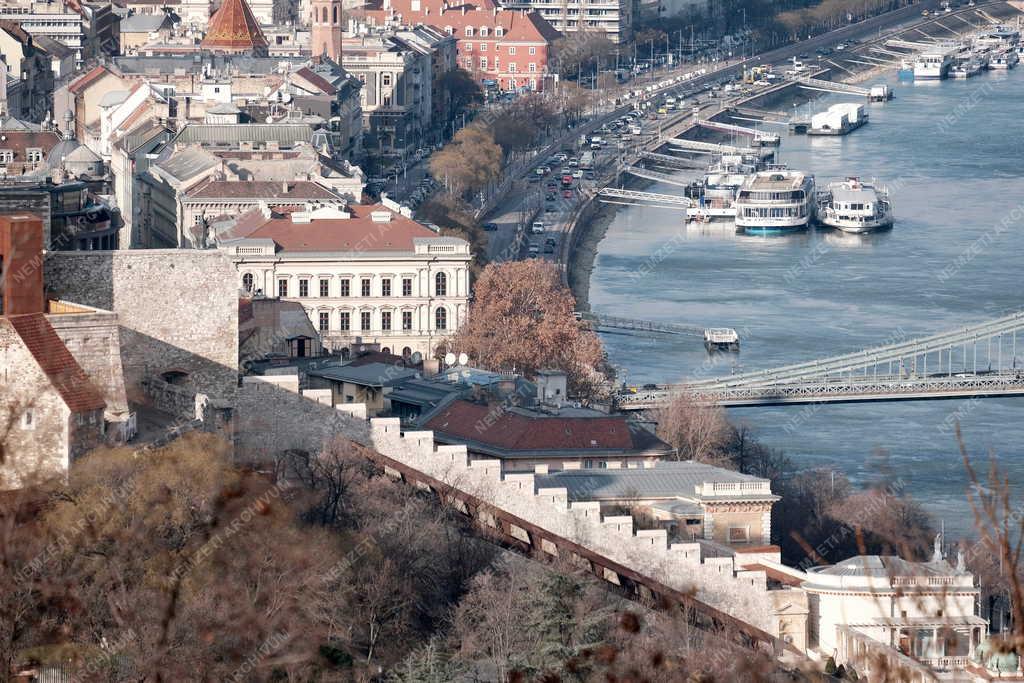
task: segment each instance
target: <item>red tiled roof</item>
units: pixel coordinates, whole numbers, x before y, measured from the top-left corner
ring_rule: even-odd
[[[423,427],[459,439],[463,439],[510,451],[547,451],[601,449],[632,450],[636,447],[626,418],[620,416],[590,417],[529,416],[507,410],[498,412],[490,406],[457,399],[428,420]],[[488,425],[478,430],[479,425]]]
[[[78,94],[90,85],[98,80],[104,75],[112,72],[105,65],[98,65],[77,79],[68,86],[68,90],[74,94]]]
[[[102,396],[68,350],[42,313],[11,316],[6,318],[22,340],[73,414],[87,412],[104,408],[106,404]]]
[[[453,27],[453,37],[459,40],[463,39],[466,26],[475,28],[472,40],[481,40],[478,32],[480,27],[488,27],[489,35],[482,39],[499,42],[535,43],[542,44],[551,42],[561,36],[539,13],[497,9],[492,5],[488,6],[467,4],[465,13],[461,6],[444,9],[442,3],[428,0],[422,4],[420,10],[414,11],[410,0],[392,0],[388,9],[379,6],[366,10],[366,15],[379,23],[399,14],[404,23],[424,23],[432,25],[442,30],[446,27]],[[502,26],[503,34],[500,38],[494,34],[494,28]]]
[[[0,20],[0,27],[21,43],[28,46],[31,42],[31,37],[22,27],[20,23],[8,20]]]
[[[228,52],[241,52],[267,48],[268,42],[251,10],[245,0],[224,0],[217,12],[210,18],[208,30],[200,45],[203,49]]]
[[[413,252],[415,238],[437,237],[436,233],[419,223],[389,210],[382,205],[350,205],[345,208],[351,214],[351,218],[334,218],[316,219],[306,223],[294,223],[289,215],[277,215],[267,218],[258,210],[243,215],[226,238],[272,239],[282,251],[303,252],[400,251]],[[370,215],[374,212],[386,212],[391,216],[388,222],[375,222]]]
[[[27,149],[34,148],[41,149],[44,158],[48,155],[51,149],[60,141],[60,137],[55,133],[51,131],[0,130],[0,148],[11,150],[13,154],[13,161],[17,163],[27,163]]]
[[[337,94],[337,89],[329,82],[321,76],[317,74],[307,67],[302,67],[292,75],[297,76],[306,81],[312,86],[321,90],[324,94],[331,95]]]
[[[211,180],[188,192],[188,197],[192,199],[232,198],[260,200],[273,200],[278,199],[297,202],[308,200],[341,200],[338,195],[312,181],[289,181],[285,183],[281,181],[217,181]]]

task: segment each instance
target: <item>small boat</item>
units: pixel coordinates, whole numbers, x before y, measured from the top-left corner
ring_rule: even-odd
[[[978,75],[983,71],[983,67],[982,63],[971,59],[954,65],[950,70],[949,75],[955,79],[967,79]]]
[[[819,223],[848,233],[863,233],[890,228],[893,224],[893,211],[887,190],[872,183],[864,183],[854,176],[843,181],[830,183],[825,190],[819,193],[817,215]]]
[[[989,64],[989,68],[993,70],[1008,70],[1016,67],[1020,60],[1017,50],[1008,49],[996,53],[992,58]]]
[[[707,352],[724,351],[739,352],[739,337],[737,332],[731,328],[708,328],[704,330],[704,344]]]

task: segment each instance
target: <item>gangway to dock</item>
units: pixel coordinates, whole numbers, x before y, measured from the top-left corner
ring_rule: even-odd
[[[846,94],[852,94],[864,97],[869,97],[871,92],[869,89],[848,84],[806,77],[801,77],[796,79],[799,86],[807,89]]]
[[[642,320],[590,313],[581,313],[580,318],[590,322],[597,328],[623,330],[637,332],[692,336],[703,338],[705,328],[700,326],[672,323],[667,323]]]
[[[692,180],[678,177],[677,175],[659,172],[632,165],[625,165],[622,171],[631,175],[649,180],[685,187],[691,184]]]
[[[724,110],[731,115],[740,114],[750,117],[754,117],[765,123],[776,122],[788,122],[789,116],[783,113],[746,106],[732,106]]]
[[[898,52],[891,50],[887,50],[883,48],[875,46],[873,46],[868,49],[872,52],[875,52],[889,56],[898,59],[902,59],[907,57],[909,53],[903,52]]]
[[[599,190],[597,196],[598,200],[604,203],[632,205],[640,205],[681,210],[685,210],[692,205],[692,201],[684,196],[646,192],[609,187]]]
[[[928,50],[934,48],[934,44],[903,40],[901,39],[888,39],[884,44],[888,47],[893,47],[916,51]]]
[[[756,144],[767,145],[776,145],[780,143],[780,138],[777,134],[763,131],[752,128],[705,119],[695,119],[694,124],[717,131],[752,136]]]
[[[763,150],[747,147],[742,147],[684,139],[672,138],[667,140],[667,143],[671,145],[692,153],[708,154],[715,155],[763,155],[767,154]]]
[[[639,156],[642,160],[650,162],[656,165],[682,170],[686,170],[698,168],[705,168],[706,164],[701,164],[692,159],[688,159],[665,154],[661,154],[653,152],[642,151]]]

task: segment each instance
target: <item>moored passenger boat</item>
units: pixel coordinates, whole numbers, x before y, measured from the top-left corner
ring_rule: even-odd
[[[862,233],[889,228],[893,225],[893,211],[887,190],[872,183],[861,182],[857,177],[851,177],[844,181],[829,183],[826,190],[822,191],[818,196],[817,218],[821,224],[849,233]]]
[[[735,202],[737,227],[749,234],[765,234],[789,232],[805,229],[813,218],[814,210],[814,176],[802,172],[783,168],[777,168],[758,172],[747,177],[739,191]]]

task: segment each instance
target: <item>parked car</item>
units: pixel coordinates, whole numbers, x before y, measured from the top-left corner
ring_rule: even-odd
[[[546,196],[546,201],[554,201],[558,198],[557,197],[556,193],[552,192],[549,192]]]
[[[595,174],[593,172],[589,171],[584,174],[584,178],[588,180],[595,180],[596,178]]]
[[[583,178],[584,174],[584,171],[577,169],[577,170],[573,172],[572,177],[575,179],[579,179]]]
[[[552,246],[556,244],[556,239],[553,237],[547,237],[545,241],[545,244],[552,245]]]
[[[488,222],[483,225],[485,231],[496,231],[500,228],[496,223],[492,222]]]
[[[531,232],[534,234],[543,234],[545,231],[545,224],[541,221],[533,221],[531,228]]]
[[[573,196],[573,192],[571,188],[566,188],[568,189],[563,190],[563,197],[567,199],[571,199]]]
[[[546,254],[553,254],[554,252],[554,246],[549,244],[548,244],[544,246],[543,252]]]

